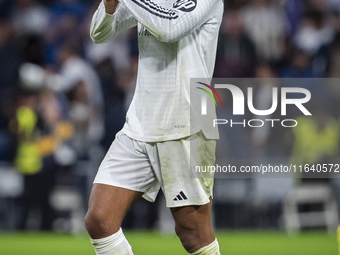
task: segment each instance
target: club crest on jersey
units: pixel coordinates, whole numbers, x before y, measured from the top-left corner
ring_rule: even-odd
[[[184,12],[189,12],[193,11],[196,7],[197,3],[197,0],[178,0],[173,4],[173,8],[177,9]]]

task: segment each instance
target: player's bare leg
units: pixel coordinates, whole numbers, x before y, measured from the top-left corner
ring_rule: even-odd
[[[137,201],[142,197],[143,193],[103,184],[94,184],[91,193],[89,204],[89,208],[85,218],[85,224],[97,254],[109,255],[120,254],[133,254],[130,246],[124,236],[120,228],[123,219],[128,211],[136,201]]]
[[[207,254],[214,255],[220,254],[218,244],[216,239],[214,233],[211,223],[211,212],[212,202],[208,203],[208,204],[200,206],[190,206],[174,208],[171,208],[171,211],[174,218],[176,224],[175,229],[176,233],[180,239],[184,248],[191,254]]]

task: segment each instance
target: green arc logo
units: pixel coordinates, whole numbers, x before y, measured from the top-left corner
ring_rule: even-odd
[[[197,82],[197,83],[205,86],[211,90],[217,97],[218,98],[221,105],[222,107],[222,102],[220,97],[216,90],[212,87],[206,84],[201,82]],[[199,89],[204,91],[208,94],[209,94],[211,98],[212,98],[216,106],[217,106],[216,100],[215,99],[212,93],[206,89],[200,87],[196,87]]]

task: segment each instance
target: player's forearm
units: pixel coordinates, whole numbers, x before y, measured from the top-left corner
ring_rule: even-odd
[[[118,0],[104,0],[105,10],[107,14],[112,14],[110,15],[114,14],[115,10],[116,11],[118,3],[119,3]]]
[[[96,43],[104,43],[110,40],[113,36],[118,34],[132,27],[137,25],[137,21],[131,13],[124,9],[122,5],[109,6],[108,3],[106,8],[105,3],[109,0],[103,0],[100,4],[98,8],[93,16],[91,24],[90,33],[91,39]],[[107,13],[109,12],[113,12],[113,14]],[[113,0],[116,1],[118,4],[118,0]],[[112,7],[114,9],[109,9]]]
[[[114,26],[113,25],[114,19],[113,15],[109,15],[107,14],[105,9],[104,2],[102,2],[99,6],[94,15],[91,22],[90,35],[91,39],[96,43],[102,43],[106,42],[112,38],[115,32]]]

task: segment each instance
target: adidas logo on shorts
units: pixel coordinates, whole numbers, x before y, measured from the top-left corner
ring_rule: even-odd
[[[173,200],[176,201],[183,200],[187,200],[188,199],[182,190]]]

